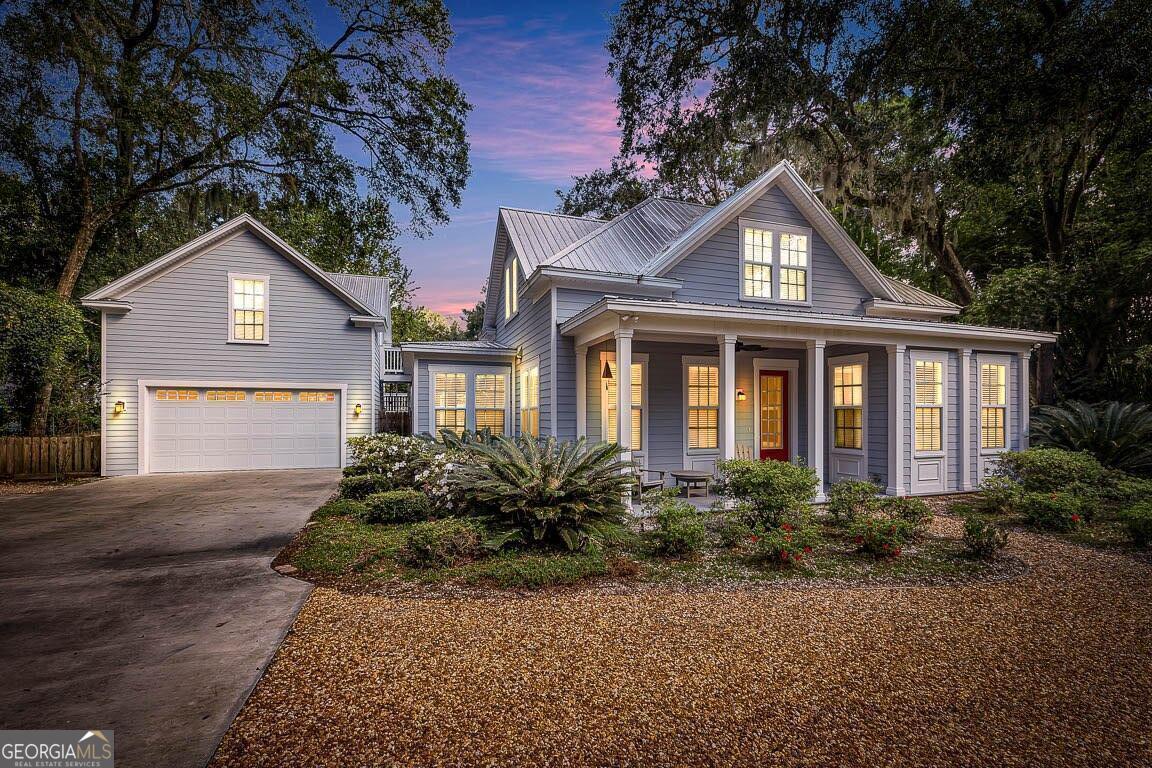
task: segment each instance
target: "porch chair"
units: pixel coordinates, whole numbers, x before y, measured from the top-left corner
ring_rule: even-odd
[[[665,477],[667,473],[665,470],[655,470],[640,466],[636,466],[633,470],[635,481],[635,487],[639,496],[643,496],[647,491],[664,487],[665,483]]]
[[[753,451],[751,445],[741,443],[736,445],[736,458],[740,460],[753,460]]]

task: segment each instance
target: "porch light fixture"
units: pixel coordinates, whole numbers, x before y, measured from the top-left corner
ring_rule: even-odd
[[[608,361],[606,359],[602,372],[602,379],[606,379],[610,380],[614,378],[613,377],[610,366]]]
[[[747,401],[747,395],[746,391],[742,388],[738,388],[736,392],[736,401]]]
[[[120,400],[115,402],[113,409],[113,415],[119,415],[123,414],[126,410],[126,405],[124,401]]]
[[[362,403],[356,403],[354,407],[354,416],[359,417],[362,412]]]

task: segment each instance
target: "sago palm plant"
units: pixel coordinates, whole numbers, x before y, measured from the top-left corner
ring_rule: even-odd
[[[1090,452],[1104,465],[1130,473],[1144,475],[1152,475],[1152,409],[1143,404],[1108,402],[1092,405],[1078,401],[1069,401],[1059,406],[1039,406],[1033,411],[1032,430],[1033,443],[1038,446]]]
[[[540,439],[494,436],[489,442],[460,443],[452,447],[462,452],[461,465],[452,475],[451,481],[476,513],[487,517],[487,525],[496,535],[495,544],[511,543],[581,551],[594,541],[609,542],[620,539],[626,532],[627,509],[623,500],[633,481],[632,474],[624,474],[630,466],[619,459],[619,447],[608,443],[588,446],[583,438],[575,442],[560,442],[553,438]]]

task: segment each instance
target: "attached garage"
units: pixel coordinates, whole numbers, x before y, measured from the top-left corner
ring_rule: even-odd
[[[146,473],[340,467],[343,441],[343,387],[296,387],[279,385],[249,386],[164,384],[156,386],[142,385],[141,397],[146,403],[141,444],[147,446]]]

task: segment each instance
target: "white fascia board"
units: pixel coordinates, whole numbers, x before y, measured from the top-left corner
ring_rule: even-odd
[[[246,212],[234,218],[86,296],[81,301],[89,301],[116,299],[123,293],[136,289],[159,277],[186,260],[206,251],[210,248],[245,231],[254,233],[269,245],[351,306],[368,316],[375,316],[373,310],[330,278],[327,274],[302,254]]]
[[[115,314],[125,314],[131,311],[133,305],[129,302],[106,300],[94,300],[82,299],[81,305],[87,308]]]
[[[525,295],[533,301],[544,295],[553,287],[559,287],[577,290],[624,290],[644,295],[670,298],[684,284],[680,280],[642,275],[636,276],[586,270],[540,266],[525,283]]]
[[[1057,336],[1053,333],[904,319],[820,315],[716,305],[706,305],[669,301],[631,301],[627,299],[607,298],[589,307],[560,325],[561,334],[575,334],[581,326],[605,314],[668,318],[685,321],[682,326],[685,331],[714,334],[718,332],[717,323],[763,323],[789,327],[860,332],[874,331],[878,334],[914,335],[927,338],[924,344],[946,345],[962,339],[1020,345],[1055,342]]]
[[[390,324],[389,318],[375,315],[351,315],[350,320],[353,325],[357,327],[382,327],[387,328]]]

